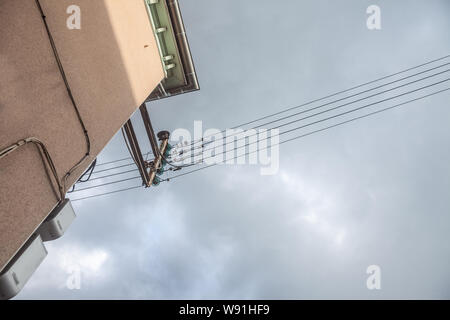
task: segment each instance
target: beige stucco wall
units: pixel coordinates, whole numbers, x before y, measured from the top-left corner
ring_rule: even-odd
[[[155,41],[143,0],[40,0],[41,4],[54,39],[73,94],[89,134],[91,142],[91,155],[70,179],[67,188],[76,180],[124,123],[163,78],[163,72]],[[36,137],[46,144],[60,177],[82,158],[86,151],[85,139],[59,71],[35,0],[0,0],[0,148],[27,137]],[[29,144],[0,160],[0,271],[45,218],[58,201],[44,169],[44,163],[36,147]],[[81,9],[81,30],[69,30],[66,26],[67,6],[77,4]]]

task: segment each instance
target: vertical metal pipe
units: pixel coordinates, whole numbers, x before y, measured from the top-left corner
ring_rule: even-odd
[[[154,132],[149,115],[146,105],[145,106],[145,103],[140,106],[140,110],[141,114],[147,134],[152,150],[155,159],[159,156],[158,150],[158,143],[155,136]]]
[[[124,128],[130,148],[131,155],[135,161],[143,181],[146,186],[149,186],[149,175],[146,169],[146,167],[136,136],[131,120],[129,120],[125,123]]]

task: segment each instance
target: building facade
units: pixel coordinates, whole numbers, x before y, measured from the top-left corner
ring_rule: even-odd
[[[96,158],[109,141],[139,107],[146,101],[176,93],[198,89],[187,43],[180,31],[184,26],[171,20],[179,8],[176,1],[133,0],[1,0],[0,6],[0,294],[3,276],[11,276],[20,289],[29,276],[26,271],[34,262],[20,262],[25,266],[23,279],[18,279],[12,268],[23,259],[33,259],[33,255],[23,254],[27,247],[38,248],[45,237],[42,228],[49,225],[49,216],[68,210],[65,194]],[[58,222],[70,220],[70,213],[65,213]],[[37,265],[40,258],[35,256]],[[166,81],[167,91],[163,88]]]

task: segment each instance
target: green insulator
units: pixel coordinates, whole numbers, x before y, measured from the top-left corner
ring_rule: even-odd
[[[156,174],[160,176],[164,173],[165,169],[164,171],[164,166],[163,166],[157,170],[156,173]]]
[[[152,184],[153,186],[157,186],[159,185],[161,181],[160,181],[159,177],[155,176],[155,178],[153,180]]]
[[[164,157],[168,157],[170,155],[170,151],[171,151],[173,147],[169,144],[167,144],[164,154]]]

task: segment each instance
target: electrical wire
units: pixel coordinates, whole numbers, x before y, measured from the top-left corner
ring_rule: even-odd
[[[93,162],[85,172],[78,180],[78,182],[87,182],[89,181],[96,166],[97,159],[96,158]],[[88,176],[85,180],[84,178],[87,174]]]
[[[384,102],[401,97],[445,82],[450,80],[449,78],[441,81],[425,86],[385,99],[360,107],[353,109],[352,110],[323,119],[279,133],[282,135],[297,130],[319,123],[353,112]],[[306,119],[335,110],[354,103],[388,92],[431,78],[449,71],[450,69],[444,71],[395,87],[364,98],[353,101],[312,115],[283,124],[277,127],[282,127]],[[437,67],[426,70],[390,83],[379,86],[377,88],[397,82],[433,70],[435,70],[450,63],[447,63]],[[134,179],[137,179],[134,177],[132,178],[124,179],[90,187],[80,190],[80,191],[117,183]],[[296,115],[320,108],[318,107],[312,108],[287,117],[268,122],[267,124],[282,121]],[[122,172],[96,178],[99,179],[114,176],[127,173],[127,172]],[[232,150],[227,150],[227,152],[233,151],[255,143],[250,143]],[[170,164],[170,162],[160,151],[159,153],[166,162]],[[204,158],[203,161],[213,157],[217,157],[220,153],[213,156]],[[114,169],[115,168],[110,168],[108,169],[97,171],[100,172]],[[373,88],[362,93],[377,89]],[[178,168],[182,166],[172,165],[176,168]],[[116,168],[125,167],[126,165],[116,167]],[[416,99],[413,99],[408,102],[416,101]],[[192,165],[196,165],[199,163],[194,163]],[[207,149],[204,151],[211,150],[213,149]],[[226,145],[226,142],[222,147]],[[136,170],[130,170],[129,172]],[[260,141],[259,139],[256,143]],[[343,99],[350,98],[348,97]],[[338,101],[344,100],[342,99]]]
[[[132,158],[130,157],[126,157],[128,158],[124,158],[110,161],[101,163],[96,165],[98,167],[99,167],[115,163],[127,160],[132,160]]]
[[[0,159],[5,157],[14,151],[25,145],[30,143],[35,144],[42,153],[53,176],[58,187],[59,197],[58,202],[60,203],[65,199],[63,187],[61,184],[61,181],[59,177],[55,166],[51,156],[46,147],[44,143],[38,139],[34,137],[30,137],[17,141],[17,142],[6,147],[0,151]],[[46,165],[45,167],[48,177],[48,169]],[[52,187],[53,184],[49,176]]]
[[[137,186],[131,187],[123,189],[116,190],[100,194],[88,196],[71,200],[71,202],[75,202],[97,197],[122,192],[134,189],[141,188],[142,186],[143,185],[139,185]]]
[[[387,111],[401,106],[433,96],[450,90],[450,86],[449,88],[443,89],[411,100],[385,108],[363,115],[346,120],[333,125],[328,126],[320,129],[285,140],[279,143],[276,143],[270,146],[259,149],[240,155],[238,155],[233,158],[228,160],[234,160],[241,157],[244,157],[250,154],[271,148],[275,146],[280,145],[296,140],[333,128],[349,123]],[[160,182],[167,182],[173,179],[184,176],[218,165],[220,163],[215,163],[210,165],[179,174],[165,179],[161,179]]]
[[[297,106],[292,107],[255,119],[235,126],[230,129],[234,129],[242,127],[265,119],[293,110],[312,104],[316,102],[322,101],[327,99],[362,87],[402,74],[422,67],[440,61],[444,60],[450,57],[450,54],[445,56],[429,61],[403,70],[371,81],[343,90],[328,95],[324,97],[312,100]],[[191,145],[195,143],[203,142],[203,138],[196,141],[191,141]],[[223,133],[227,130],[224,130],[220,133]]]
[[[231,128],[231,129],[235,129],[241,126],[243,126],[287,112],[319,101],[351,91],[355,89],[363,87],[407,72],[445,59],[450,57],[449,55],[443,57],[403,70],[365,83],[357,86],[328,95],[324,97],[307,102],[298,106],[293,107],[256,119]],[[450,64],[450,63],[445,63],[445,64],[429,69],[420,72],[394,81],[382,85],[356,94],[330,102],[318,107],[321,107],[353,97],[394,83],[437,69]],[[163,156],[164,159],[168,164],[177,169],[188,166],[194,165],[196,164],[182,165],[177,165],[172,161],[169,160],[173,157],[170,154],[167,158]],[[93,174],[133,165],[133,163],[97,171]],[[97,167],[121,161],[132,159],[131,157],[115,160],[97,165]],[[270,122],[253,128],[254,129],[274,122]],[[192,151],[198,148],[204,148],[201,146],[190,150]],[[197,141],[204,141],[205,137]],[[227,131],[225,130],[220,132],[223,133]],[[211,149],[207,149],[202,151],[207,151]],[[184,151],[189,153],[189,150]],[[281,121],[280,119],[276,121]],[[227,137],[222,138],[226,139]]]
[[[280,142],[273,145],[252,151],[242,155],[235,156],[233,159],[246,156],[250,154],[271,148],[275,146],[280,145],[297,140],[318,133],[356,121],[365,118],[391,110],[411,103],[417,101],[445,92],[450,90],[450,87],[449,87],[417,98],[388,107],[375,111],[371,112],[367,114],[352,118],[341,122],[294,137]],[[143,187],[141,186],[128,187],[128,188],[111,191],[85,197],[79,198],[72,200],[74,202],[103,196],[122,192]],[[161,180],[161,182],[168,182],[173,179],[184,176],[218,165],[218,163],[210,165],[192,170],[188,172],[183,173]]]
[[[123,182],[129,181],[141,178],[141,176],[137,176],[135,177],[127,178],[116,181],[109,182],[83,188],[75,190],[73,193],[79,192],[96,188],[110,185]]]
[[[448,77],[447,79],[425,86],[400,94],[368,104],[334,116],[317,121],[285,131],[279,134],[282,135],[294,131],[331,119],[335,117],[340,116],[363,109],[388,101],[422,90],[441,84],[450,80]],[[295,123],[323,114],[328,112],[333,111],[348,105],[352,103],[358,102],[366,99],[367,98],[360,99],[353,102],[338,106],[330,109],[315,113],[311,115],[295,120],[286,123],[272,128],[271,129],[276,129]],[[196,157],[203,154],[205,151],[217,149],[215,148],[220,147],[224,147],[229,144],[248,138],[259,135],[256,133],[242,138],[227,142],[213,148],[207,149],[200,154],[194,155]],[[211,158],[216,157],[219,155],[233,151],[237,149],[237,146],[234,149],[219,153],[209,157],[203,158],[202,161]],[[259,138],[257,141],[240,147],[239,148],[260,142]],[[392,89],[385,91],[392,91]]]
[[[114,176],[125,174],[133,172],[135,172],[140,171],[137,169],[131,169],[133,170],[128,170],[123,172],[115,173],[98,177],[90,179],[89,181],[92,182],[90,181],[94,181],[96,180],[108,178]]]
[[[89,135],[74,98],[63,67],[52,35],[49,28],[47,21],[39,0],[35,0],[37,6],[42,18],[48,37],[55,59],[62,78],[65,84],[67,92],[79,122],[83,131],[86,143],[86,152],[84,156],[71,168],[66,173],[63,178],[63,182],[64,192],[66,189],[66,183],[69,176],[90,156],[90,152],[91,148]]]
[[[133,170],[129,170],[121,172],[110,174],[102,176],[89,179],[89,183],[90,182],[97,180],[108,178],[114,176],[130,173],[134,172],[138,172],[140,170],[136,169],[131,169]]]
[[[279,134],[280,136],[287,133],[316,124],[330,120],[368,107],[370,105],[366,105],[326,118],[292,129],[283,132]],[[441,93],[445,91],[450,90],[450,88],[442,90],[429,94],[410,100],[395,105],[391,107],[385,108],[375,112],[369,113],[369,115],[375,114],[395,108],[416,101]],[[109,185],[139,178],[140,177],[131,177],[133,178],[124,179],[120,180],[92,186],[82,189],[76,191],[82,191],[95,188]],[[215,164],[200,168],[178,175],[164,179],[159,180],[161,181],[165,181],[191,173],[192,173],[215,165],[219,163],[215,163]],[[273,147],[268,147],[260,149],[259,148],[255,151],[249,152],[243,155],[239,155],[227,160],[233,160],[237,158],[251,154],[258,151],[267,149]],[[244,146],[236,147],[232,150],[226,151],[228,152],[240,149],[253,144],[257,143],[261,140],[259,138],[257,141],[252,143],[248,143]],[[354,118],[353,120],[344,121],[340,124],[343,124],[359,119],[366,117],[367,116],[362,116]],[[393,99],[393,97],[385,99],[382,102],[388,101]],[[214,155],[216,156],[207,157],[202,160],[204,160],[218,156]],[[323,131],[322,129],[314,131],[312,133]],[[311,134],[309,132],[308,134],[299,136],[302,137],[306,136]],[[282,143],[274,144],[273,146],[286,143],[284,142]],[[332,128],[337,125],[333,125],[326,128]],[[437,84],[433,84],[426,87],[431,87]],[[285,141],[290,141],[293,139],[289,139]],[[380,103],[381,101],[379,101],[374,104]]]
[[[450,65],[450,63],[445,63],[445,64],[416,73],[388,83],[383,84],[379,86],[362,91],[343,98],[338,99],[321,105],[298,112],[288,116],[282,117],[278,119],[267,122],[254,127],[250,128],[250,130],[255,129],[277,122],[287,119],[291,117],[305,113],[331,105],[335,103],[339,102],[373,91],[407,79],[441,68],[445,66]],[[357,102],[371,98],[375,96],[383,94],[387,92],[395,90],[418,82],[424,80],[437,76],[450,71],[450,68],[441,72],[401,85],[388,90],[384,91],[378,93],[349,103],[349,104]],[[195,151],[195,150],[204,148],[204,146],[211,143],[211,141],[204,142],[206,137],[202,139],[203,144],[201,145],[187,150],[183,150],[183,152]],[[227,135],[221,139],[226,139],[234,135]],[[227,131],[226,129],[221,131],[221,133],[225,133]],[[237,129],[235,127],[231,129]],[[209,149],[203,150],[205,151]]]
[[[63,201],[65,197],[66,185],[67,178],[90,156],[90,139],[84,123],[72,93],[63,67],[53,38],[47,23],[45,15],[40,4],[39,0],[35,0],[35,2],[42,18],[53,53],[59,70],[73,107],[83,131],[86,142],[87,150],[84,156],[73,166],[67,171],[62,180],[59,177],[55,166],[51,156],[43,142],[35,137],[31,137],[20,140],[13,144],[5,148],[0,151],[0,159],[21,147],[29,143],[35,144],[43,154],[49,168],[58,186],[59,197],[58,201],[59,203]],[[45,167],[48,175],[48,169],[46,165]]]
[[[76,184],[80,183],[84,183],[90,181],[92,174],[96,166],[97,159],[95,159],[88,168],[77,181],[74,185],[73,183],[72,189],[67,193],[71,193],[75,191]],[[83,178],[87,175],[89,176],[87,178]]]
[[[424,86],[415,89],[410,91],[395,95],[395,96],[384,99],[358,107],[345,112],[322,119],[305,124],[280,133],[280,136],[285,134],[305,128],[326,121],[351,113],[385,102],[423,90],[437,85],[446,82],[450,80],[448,77],[447,79]],[[323,114],[363,100],[369,98],[367,97],[361,99],[338,106],[292,121],[281,125],[274,128],[278,128]],[[263,139],[257,139],[257,141],[251,142],[239,147],[235,147],[231,150],[222,151],[218,153],[213,156],[202,158],[202,162],[211,158],[215,158],[219,155],[224,154],[246,147],[250,145],[256,144]],[[432,77],[433,76],[429,76],[422,79],[418,80],[402,85],[398,87],[383,91],[382,94],[410,84]],[[110,182],[108,183],[90,187],[78,190],[81,191],[93,188],[111,184],[115,182]],[[230,142],[222,144],[222,148],[230,143]],[[192,166],[200,164],[198,163],[194,163],[189,165]],[[164,156],[160,151],[159,153],[163,158]],[[250,137],[258,135],[256,134],[248,136]],[[370,96],[372,97],[380,94],[381,93]],[[123,181],[122,179],[117,182]],[[212,148],[206,150],[212,150]],[[126,179],[125,181],[130,180]]]
[[[170,166],[176,170],[181,170],[179,169],[190,167],[196,165],[196,163],[188,164],[176,165],[171,161],[166,158],[160,151],[161,150],[157,149],[159,151],[157,151],[158,153],[165,162]]]
[[[125,158],[119,159],[106,162],[101,163],[96,165],[96,167],[104,166],[107,165],[127,160],[133,160],[133,158],[131,157],[127,157]],[[150,151],[145,154],[146,158],[148,158],[148,154],[149,155],[151,151]]]
[[[99,170],[93,172],[94,175],[102,172],[106,172],[112,170],[118,169],[131,166],[135,165],[135,163],[128,163],[130,164],[126,164],[117,166],[110,168]]]

